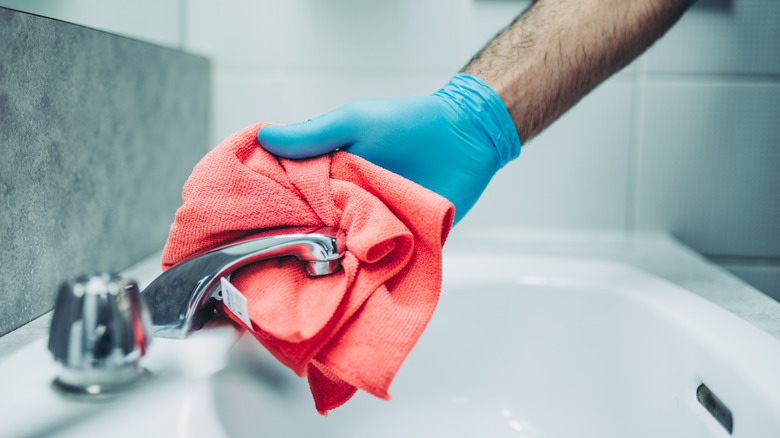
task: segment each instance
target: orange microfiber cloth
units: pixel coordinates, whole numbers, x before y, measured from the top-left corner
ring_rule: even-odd
[[[248,329],[274,356],[301,376],[307,376],[317,409],[322,415],[346,402],[360,388],[382,399],[389,399],[388,388],[400,366],[423,331],[437,303],[441,284],[441,250],[452,224],[454,208],[449,201],[435,193],[350,153],[338,152],[302,161],[278,158],[263,150],[255,139],[261,123],[235,133],[202,159],[184,186],[183,205],[178,209],[161,259],[164,270],[202,250],[271,228],[293,226],[333,226],[345,230],[347,251],[340,271],[327,277],[307,278],[299,261],[292,258],[273,259],[252,264],[236,272],[231,281],[247,298],[250,328],[224,306],[223,309],[232,319]]]

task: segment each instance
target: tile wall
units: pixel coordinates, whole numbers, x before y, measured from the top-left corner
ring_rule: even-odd
[[[634,224],[637,229],[665,230],[776,299],[780,300],[780,48],[780,2],[769,0],[701,1],[654,47],[643,57],[644,70],[639,79],[637,152],[635,168],[636,185],[632,196]]]

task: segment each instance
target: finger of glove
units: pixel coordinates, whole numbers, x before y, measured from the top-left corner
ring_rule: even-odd
[[[287,158],[300,159],[321,155],[332,151],[338,148],[348,146],[354,142],[353,124],[349,118],[348,113],[340,108],[315,118],[304,122],[286,125],[272,125],[263,127],[258,131],[257,138],[261,146],[273,154]]]

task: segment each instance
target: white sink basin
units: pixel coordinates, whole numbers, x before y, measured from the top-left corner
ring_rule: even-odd
[[[445,256],[444,284],[440,303],[427,329],[395,379],[389,403],[361,393],[325,418],[316,414],[306,382],[276,362],[248,335],[235,342],[235,331],[228,326],[205,331],[186,341],[156,339],[144,365],[158,376],[141,389],[109,401],[88,403],[66,399],[52,392],[49,385],[57,371],[42,339],[0,362],[1,412],[0,436],[59,436],[294,437],[301,436],[336,437],[588,437],[729,437],[727,430],[697,399],[697,389],[704,383],[730,413],[733,437],[769,437],[780,431],[780,342],[732,314],[672,284],[622,264],[574,258],[456,254]]]

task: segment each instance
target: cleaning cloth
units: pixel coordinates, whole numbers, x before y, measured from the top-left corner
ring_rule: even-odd
[[[202,250],[271,228],[294,226],[334,226],[346,232],[346,251],[340,272],[324,277],[308,278],[299,260],[289,257],[257,262],[235,272],[231,281],[246,297],[250,327],[224,306],[225,313],[246,329],[281,362],[308,380],[317,410],[323,415],[346,402],[359,388],[382,399],[389,399],[388,388],[402,363],[422,333],[436,306],[441,286],[441,250],[452,223],[455,208],[445,198],[361,158],[343,151],[305,160],[278,159],[259,146],[256,135],[265,123],[247,127],[229,137],[198,162],[183,189],[183,205],[178,209],[161,259],[164,270]]]

